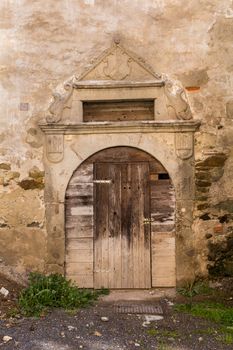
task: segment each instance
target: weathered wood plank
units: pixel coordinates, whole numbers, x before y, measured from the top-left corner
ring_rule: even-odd
[[[76,275],[70,275],[69,278],[71,280],[79,287],[82,288],[92,288],[94,287],[93,282],[93,272],[92,274]]]
[[[69,234],[66,239],[68,241],[69,239],[78,238],[92,238],[93,240],[93,226],[90,226],[76,227],[76,225],[74,226],[67,226],[67,230],[69,230]]]
[[[92,216],[93,214],[93,207],[91,206],[76,206],[71,208],[71,216]]]
[[[68,240],[67,238],[66,246],[67,250],[74,249],[93,249],[93,239],[91,238],[77,238],[73,239],[69,238]]]
[[[93,263],[93,248],[91,249],[82,249],[84,248],[78,249],[74,248],[70,248],[67,252],[66,262],[68,263],[72,262],[70,263],[91,262]]]
[[[73,226],[80,227],[90,227],[88,226],[93,225],[93,215],[67,215],[66,220],[67,220],[66,225],[66,227],[75,227]]]
[[[88,275],[93,273],[93,263],[91,262],[84,262],[80,263],[74,262],[67,262],[66,265],[66,274],[69,279],[70,277],[68,276],[77,275],[83,275],[87,274]]]
[[[168,232],[166,233],[158,233],[152,234],[151,240],[152,248],[152,287],[164,287],[175,286],[176,281],[175,280],[175,238],[173,232]]]
[[[113,164],[109,164],[109,174],[113,181],[109,189],[109,215],[108,219],[109,231],[109,287],[114,288],[121,288],[121,276],[122,272],[121,253],[121,170],[119,165]]]
[[[109,192],[109,184],[103,183],[95,183],[95,224],[96,222],[94,241],[95,239],[94,248],[94,284],[95,288],[108,287],[109,285],[108,279],[109,271],[109,260],[108,239],[109,231],[108,222],[109,208],[108,204]],[[108,164],[98,163],[95,166],[95,180],[104,180],[109,179],[109,169]]]
[[[145,100],[137,101],[133,100],[131,101],[117,101],[111,102],[113,101],[99,102],[83,102],[83,118],[84,122],[97,121],[111,121],[118,122],[116,121],[141,120],[154,120],[154,100]]]

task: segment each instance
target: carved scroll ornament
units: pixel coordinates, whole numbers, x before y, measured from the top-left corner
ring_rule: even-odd
[[[68,103],[73,92],[73,79],[70,80],[64,83],[64,93],[53,93],[53,102],[50,104],[49,109],[50,115],[46,116],[46,121],[49,123],[58,123],[62,118],[63,111],[65,107],[69,107]]]
[[[164,89],[166,98],[166,103],[168,111],[169,117],[172,119],[177,119],[188,120],[192,119],[192,115],[187,99],[184,89],[174,81],[168,80],[166,80]]]

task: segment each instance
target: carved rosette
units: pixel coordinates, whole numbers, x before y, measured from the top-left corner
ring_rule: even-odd
[[[54,135],[48,134],[50,135],[46,135],[46,152],[47,158],[50,162],[55,163],[62,161],[64,154],[64,138],[63,134],[55,135]]]
[[[176,133],[175,136],[175,145],[176,153],[179,158],[183,160],[189,159],[193,154],[193,133]]]

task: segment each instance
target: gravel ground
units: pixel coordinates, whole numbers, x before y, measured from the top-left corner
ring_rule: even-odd
[[[62,310],[55,310],[40,318],[9,318],[9,313],[17,304],[18,296],[22,286],[12,281],[0,273],[0,288],[3,286],[9,290],[9,297],[0,296],[0,349],[33,350],[126,350],[137,349],[148,350],[152,349],[163,350],[222,350],[233,349],[233,345],[227,345],[221,340],[222,335],[217,325],[200,318],[195,318],[189,315],[176,313],[172,310],[171,300],[164,299],[137,301],[127,300],[120,302],[114,300],[114,293],[104,300],[100,300],[95,306],[79,310],[72,314]],[[141,306],[156,305],[161,307],[163,312],[163,319],[146,323],[146,314],[137,314],[117,313],[115,304]],[[213,284],[217,293],[214,301],[219,301],[218,291],[223,293],[223,298],[227,305],[233,307],[233,278],[227,278]],[[176,302],[186,301],[180,297],[176,297]],[[202,300],[202,296],[196,298]],[[101,319],[103,317],[108,319]]]
[[[73,314],[68,313],[62,310],[55,310],[40,319],[28,318],[0,320],[0,349],[41,350],[76,350],[80,349],[91,350],[123,350],[140,349],[147,350],[151,349],[166,350],[216,350],[233,349],[233,346],[224,344],[217,339],[220,335],[216,325],[199,318],[194,318],[188,315],[174,313],[167,300],[160,300],[163,310],[163,319],[158,321],[153,321],[149,324],[145,324],[145,315],[141,314],[124,314],[117,313],[113,303],[108,303],[101,301],[94,306],[80,310]],[[6,343],[2,342],[4,336],[13,337]],[[102,321],[101,317],[108,318]],[[213,334],[209,334],[210,329]]]

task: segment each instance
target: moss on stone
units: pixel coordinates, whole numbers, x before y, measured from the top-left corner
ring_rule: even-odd
[[[200,187],[208,187],[212,184],[211,183],[210,181],[197,180],[196,183],[197,186]]]
[[[224,164],[227,158],[226,154],[222,153],[223,154],[219,153],[221,154],[216,154],[209,157],[201,161],[196,163],[196,167],[198,168],[203,167],[223,167]]]
[[[204,210],[209,208],[209,204],[208,203],[204,203],[202,204],[198,204],[197,207],[198,210]]]
[[[24,179],[20,182],[18,183],[20,187],[24,189],[25,190],[29,190],[40,189],[40,190],[44,188],[44,183],[43,179],[31,179],[27,178],[29,179]]]
[[[29,177],[33,178],[34,179],[39,179],[44,177],[45,172],[40,170],[36,167],[33,167],[29,172]]]
[[[8,163],[0,163],[0,169],[5,170],[11,170],[11,165]]]
[[[214,205],[214,209],[215,207],[216,209],[225,211],[229,213],[233,213],[233,200],[229,199],[226,200],[218,203],[219,204]]]

